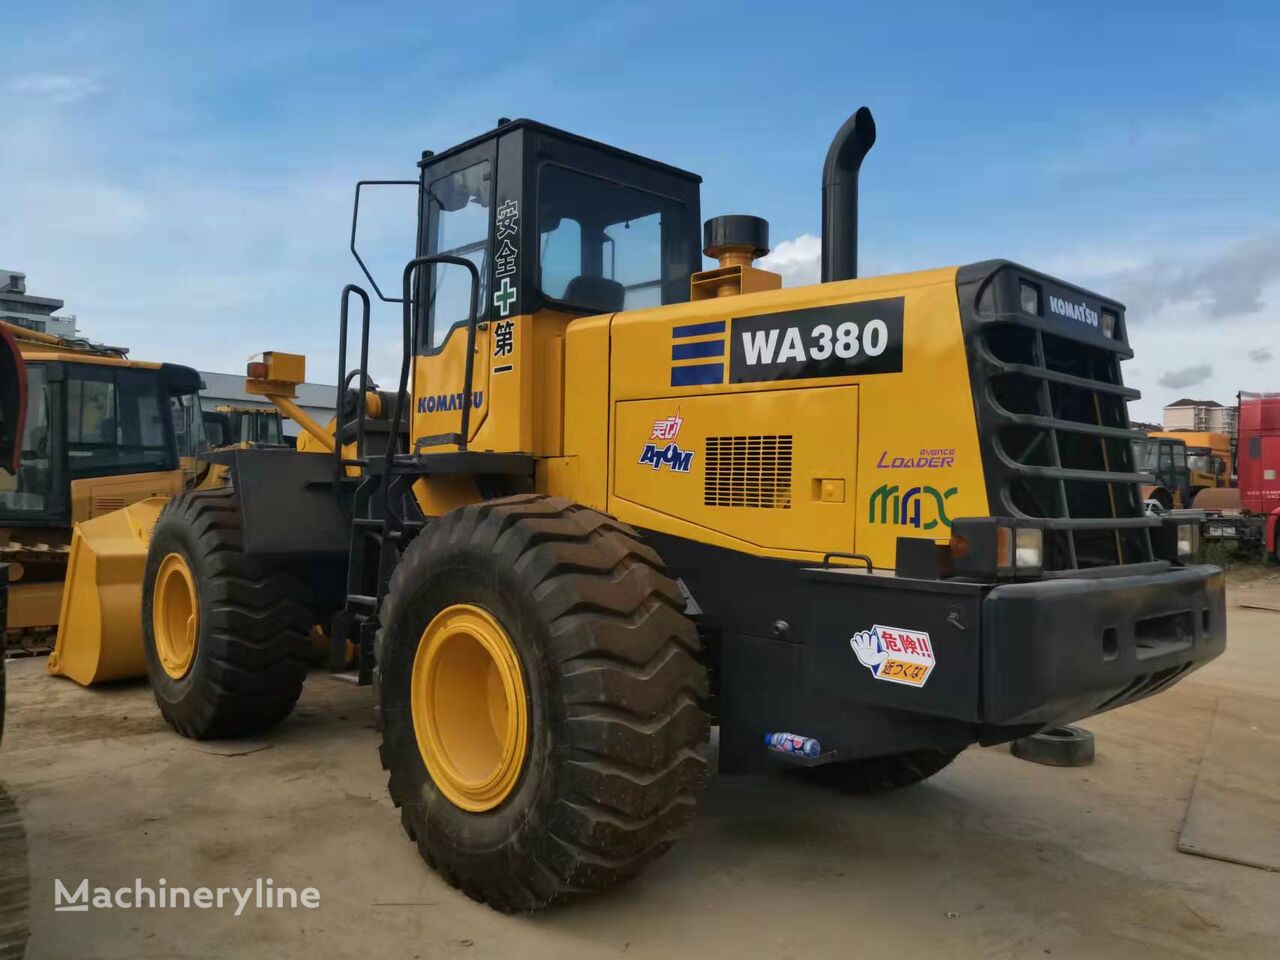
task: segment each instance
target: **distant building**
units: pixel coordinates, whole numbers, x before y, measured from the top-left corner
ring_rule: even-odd
[[[34,296],[26,293],[26,274],[18,271],[0,269],[0,319],[37,332],[66,337],[77,337],[76,317],[72,316],[55,317],[51,315],[64,306],[64,301],[60,299]]]
[[[201,406],[204,411],[211,412],[221,405],[275,409],[274,405],[261,396],[249,394],[244,390],[245,376],[201,371],[200,375],[204,383],[201,393]],[[302,383],[297,386],[296,402],[305,412],[322,425],[326,425],[335,415],[336,386],[313,383]],[[283,428],[286,437],[296,437],[300,431],[299,424],[285,417]]]
[[[1230,436],[1236,436],[1238,408],[1234,406],[1225,406],[1213,400],[1196,400],[1184,398],[1164,406],[1163,425],[1166,431],[1181,430],[1224,433]]]

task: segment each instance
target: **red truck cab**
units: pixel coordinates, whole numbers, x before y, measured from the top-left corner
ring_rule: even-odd
[[[1237,467],[1241,509],[1265,517],[1265,547],[1268,554],[1280,560],[1277,527],[1280,522],[1280,393],[1259,393],[1241,392],[1238,397],[1239,405]]]

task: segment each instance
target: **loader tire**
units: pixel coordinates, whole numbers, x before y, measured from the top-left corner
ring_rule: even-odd
[[[376,680],[382,732],[381,758],[402,823],[422,856],[449,884],[503,912],[531,911],[615,886],[668,849],[690,822],[705,784],[709,722],[699,703],[708,690],[697,633],[661,560],[630,528],[597,512],[565,500],[526,495],[459,508],[432,522],[407,549],[392,578],[376,643]],[[469,709],[457,692],[463,688],[477,691]]]
[[[949,765],[963,751],[948,749],[924,749],[897,754],[859,760],[833,763],[811,768],[808,772],[818,781],[850,794],[872,794],[905,787],[924,781]]]
[[[29,935],[30,878],[25,827],[17,803],[0,783],[0,960],[22,960]]]
[[[143,589],[143,631],[148,674],[155,698],[166,721],[181,735],[194,739],[232,738],[257,734],[288,716],[300,695],[311,652],[309,594],[305,580],[293,570],[267,566],[243,553],[239,502],[233,488],[186,491],[167,504],[157,521],[149,549]],[[193,649],[183,648],[181,611],[187,603],[195,612],[188,637],[194,636]],[[183,580],[190,584],[193,597],[184,596]]]

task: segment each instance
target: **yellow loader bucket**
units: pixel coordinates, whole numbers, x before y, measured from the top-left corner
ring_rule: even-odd
[[[55,647],[46,665],[49,674],[66,676],[85,686],[146,675],[142,627],[142,587],[149,542],[157,519],[168,498],[158,497],[138,501],[120,510],[76,524],[73,533]]]

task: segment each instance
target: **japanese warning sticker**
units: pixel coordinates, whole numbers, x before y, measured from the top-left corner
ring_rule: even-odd
[[[857,632],[850,640],[851,647],[861,664],[869,669],[874,679],[923,688],[936,662],[928,632],[876,625],[869,630]]]

